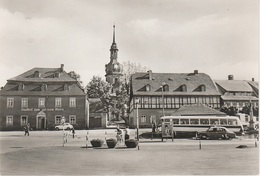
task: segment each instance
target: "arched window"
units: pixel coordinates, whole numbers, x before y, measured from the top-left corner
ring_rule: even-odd
[[[24,84],[22,83],[21,82],[18,86],[18,91],[20,91],[24,90]]]
[[[39,78],[40,76],[40,72],[39,71],[35,71],[34,73],[34,77]]]
[[[146,91],[151,91],[151,87],[148,83],[146,86]]]
[[[166,83],[163,87],[163,91],[169,91],[169,87]]]
[[[47,89],[47,85],[46,84],[42,84],[41,87],[41,91],[46,91]]]
[[[205,85],[201,85],[201,91],[205,92],[206,90],[206,86]]]
[[[183,92],[187,92],[187,87],[184,83],[182,86],[182,90]]]
[[[70,87],[68,84],[64,84],[64,91],[69,91]]]

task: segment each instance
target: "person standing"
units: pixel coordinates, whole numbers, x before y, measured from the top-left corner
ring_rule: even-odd
[[[126,126],[125,133],[125,140],[129,139],[130,137],[130,131],[128,126]]]
[[[25,129],[25,134],[23,135],[26,135],[26,133],[29,137],[30,124],[29,123],[24,127]]]

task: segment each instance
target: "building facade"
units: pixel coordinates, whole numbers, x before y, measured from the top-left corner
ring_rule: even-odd
[[[185,105],[205,104],[205,105],[215,109],[219,109],[221,105],[220,102],[220,94],[217,90],[216,86],[209,76],[203,73],[199,73],[197,69],[192,73],[154,73],[153,74],[151,70],[146,73],[136,73],[132,75],[130,82],[130,114],[129,116],[130,126],[135,127],[137,124],[137,112],[138,114],[140,127],[150,127],[152,121],[159,122],[160,117],[167,115],[172,115],[176,110]],[[136,99],[140,100],[136,103]]]
[[[84,90],[74,76],[73,73],[68,73],[64,71],[64,66],[62,63],[60,68],[34,68],[26,72],[11,79],[7,80],[7,84],[0,90],[0,126],[1,130],[21,130],[25,125],[29,123],[31,128],[35,130],[41,130],[54,129],[54,126],[60,124],[62,117],[65,117],[66,121],[72,124],[75,129],[84,129],[89,126],[88,113],[88,101]]]
[[[238,80],[234,80],[234,76],[232,75],[228,75],[228,80],[216,80],[215,83],[218,89],[218,90],[221,94],[221,105],[225,106],[226,107],[231,107],[231,106],[235,107],[239,110],[246,106],[249,106],[250,102],[253,103],[253,107],[258,107],[258,91],[259,91],[258,87],[258,83],[254,81],[254,79],[251,80],[253,81]]]

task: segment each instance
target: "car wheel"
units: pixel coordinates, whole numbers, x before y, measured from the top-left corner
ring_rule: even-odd
[[[58,126],[57,128],[56,126],[55,130],[59,130]]]
[[[70,130],[70,127],[65,128],[68,130]]]
[[[224,134],[224,139],[229,139],[229,136],[226,134]]]

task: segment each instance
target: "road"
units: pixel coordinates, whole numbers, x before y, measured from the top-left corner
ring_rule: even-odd
[[[179,139],[169,140],[162,142],[158,139],[140,139],[140,151],[136,148],[132,149],[128,149],[122,144],[118,145],[115,149],[108,149],[106,145],[98,149],[92,148],[89,141],[96,138],[104,139],[115,138],[115,130],[81,130],[76,132],[75,138],[69,137],[67,143],[63,144],[62,137],[64,132],[60,131],[34,131],[30,132],[30,136],[24,136],[22,131],[10,132],[0,132],[0,136],[1,148],[0,152],[1,164],[1,175],[258,175],[259,171],[259,151],[258,142],[253,139],[242,138],[230,140],[205,140]],[[134,138],[136,133],[132,129],[130,133],[130,138]],[[89,148],[86,149],[86,136],[88,133],[88,144]],[[240,145],[248,146],[245,148],[235,148]]]

